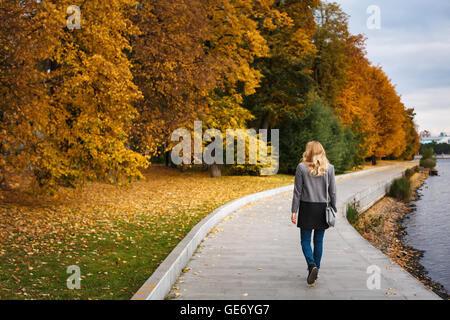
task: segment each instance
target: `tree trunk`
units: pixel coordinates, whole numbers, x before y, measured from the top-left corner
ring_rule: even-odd
[[[269,118],[268,114],[265,114],[263,117],[261,124],[261,129],[266,129],[266,131],[269,127]]]
[[[6,191],[11,189],[10,188],[10,187],[5,178],[6,177],[3,177],[0,182],[0,190]]]
[[[371,159],[372,163],[372,165],[376,165],[377,164],[375,155],[372,155]]]
[[[209,166],[210,170],[210,173],[211,177],[220,177],[221,175],[221,171],[219,165],[218,165],[214,163],[215,164],[213,164]]]
[[[168,167],[169,167],[171,161],[170,158],[170,151],[166,151],[165,154],[165,166]]]
[[[171,151],[172,153],[171,149],[170,151],[165,152],[165,166],[168,167],[173,168],[177,168],[177,165],[174,164],[171,159]]]

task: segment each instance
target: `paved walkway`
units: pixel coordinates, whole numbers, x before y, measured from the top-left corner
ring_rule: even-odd
[[[166,299],[332,299],[439,299],[439,297],[425,287],[386,256],[363,239],[347,222],[340,212],[335,228],[331,228],[326,231],[324,241],[324,250],[320,275],[314,288],[306,284],[306,264],[300,248],[299,230],[290,220],[292,192],[288,192],[250,204],[234,212],[223,220],[204,239],[186,266],[189,270],[181,274]],[[355,193],[387,179],[394,174],[414,165],[414,163],[405,164],[343,179],[337,178],[338,209],[342,211],[343,201]],[[372,264],[380,268],[381,274],[380,289],[368,290],[367,283],[368,276],[367,269]]]

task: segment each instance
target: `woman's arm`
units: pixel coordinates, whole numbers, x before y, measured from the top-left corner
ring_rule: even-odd
[[[298,211],[300,202],[300,198],[302,190],[302,173],[300,163],[297,167],[295,177],[294,186],[293,197],[292,202],[291,211],[294,215]]]
[[[336,203],[336,191],[335,174],[334,165],[328,176],[328,191],[330,199],[330,204],[335,211],[337,212]]]

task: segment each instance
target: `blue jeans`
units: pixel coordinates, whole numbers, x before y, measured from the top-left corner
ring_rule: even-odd
[[[323,241],[325,230],[320,230],[314,229],[314,240],[313,238],[314,246],[314,253],[311,247],[311,236],[313,230],[309,229],[300,229],[301,243],[303,253],[305,257],[307,264],[315,264],[320,270],[320,263],[322,255],[323,249]]]

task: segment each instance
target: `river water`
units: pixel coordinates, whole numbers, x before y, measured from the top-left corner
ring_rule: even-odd
[[[412,202],[417,208],[410,212],[404,222],[407,234],[404,239],[406,243],[416,249],[424,251],[424,255],[419,261],[425,268],[428,272],[428,276],[433,280],[441,284],[450,292],[450,188],[450,159],[438,159],[436,167],[439,174],[438,176],[431,176],[426,179],[424,184],[418,189],[419,199]]]

